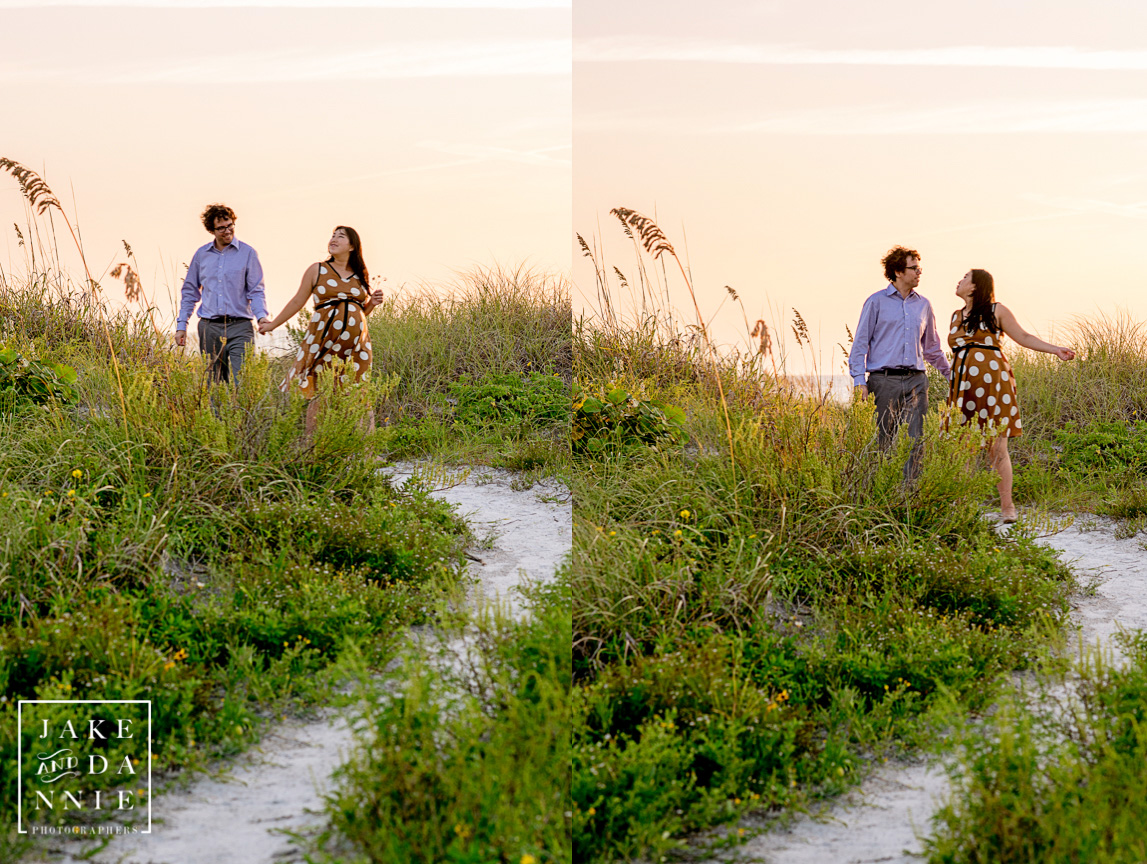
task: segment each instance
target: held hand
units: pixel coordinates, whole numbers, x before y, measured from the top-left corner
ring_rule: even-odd
[[[180,347],[184,347],[186,344],[186,330],[180,330],[175,332],[175,344]]]
[[[1054,352],[1062,361],[1069,361],[1075,359],[1076,354],[1072,349],[1064,347],[1057,347]]]
[[[269,319],[264,319],[259,322],[258,331],[260,335],[264,335],[275,329]]]
[[[868,389],[866,385],[859,385],[854,388],[854,396],[857,401],[867,401],[869,394]]]

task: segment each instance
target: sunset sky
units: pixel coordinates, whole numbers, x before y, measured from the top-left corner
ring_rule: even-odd
[[[944,321],[958,305],[953,288],[968,268],[982,267],[995,274],[998,299],[1010,306],[1024,326],[1050,339],[1071,318],[1125,309],[1140,320],[1147,318],[1147,85],[1147,4],[1126,0],[1016,2],[981,0],[960,4],[801,2],[793,0],[735,0],[702,6],[694,2],[574,0],[574,230],[604,247],[608,263],[633,276],[635,253],[608,210],[621,205],[653,216],[689,262],[705,316],[715,313],[729,284],[743,297],[750,321],[761,316],[788,332],[794,306],[802,312],[819,347],[818,368],[839,374],[846,325],[854,329],[863,299],[884,284],[879,259],[895,243],[920,249],[924,271],[920,289]],[[728,303],[713,322],[719,341],[744,344],[742,312]],[[579,253],[574,260],[575,292],[593,296],[593,270]],[[790,354],[790,371],[808,371],[814,357]],[[676,279],[674,306],[689,306]]]
[[[124,257],[122,240],[134,247],[146,289],[173,322],[170,305],[194,250],[211,239],[197,220],[206,203],[222,201],[238,211],[238,238],[254,245],[263,260],[272,315],[292,296],[307,265],[326,254],[326,242],[337,223],[358,228],[371,274],[388,276],[388,285],[444,280],[476,265],[525,265],[567,274],[570,266],[571,134],[571,0],[434,0],[430,2],[344,2],[337,9],[315,2],[226,4],[197,2],[39,3],[0,1],[0,154],[40,171],[81,227],[87,257],[97,277]],[[0,174],[0,267],[22,270],[25,252],[18,247],[13,222],[25,230],[26,210],[15,181]],[[108,293],[122,297],[122,289],[105,276]]]

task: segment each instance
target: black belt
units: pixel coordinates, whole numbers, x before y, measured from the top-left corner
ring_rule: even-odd
[[[923,374],[922,370],[894,367],[892,368],[886,368],[872,371],[870,374],[882,374],[888,376],[904,376],[918,374]]]
[[[247,317],[240,317],[224,315],[210,318],[203,318],[202,320],[212,323],[219,323],[226,324],[244,322],[250,322],[253,320]]]

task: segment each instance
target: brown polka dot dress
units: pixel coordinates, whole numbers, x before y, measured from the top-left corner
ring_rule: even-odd
[[[348,364],[341,379],[342,383],[357,382],[367,377],[371,366],[372,352],[366,320],[365,304],[369,293],[355,275],[343,279],[328,263],[319,262],[317,280],[312,288],[315,309],[291,370],[282,386],[284,392],[294,383],[305,398],[310,399],[317,395],[316,380],[319,373],[340,359]]]
[[[971,334],[965,330],[964,310],[956,310],[951,319],[948,343],[953,353],[952,375],[945,422],[954,417],[961,426],[975,419],[985,436],[1003,435],[1015,438],[1023,433],[1012,369],[1000,346],[1003,336],[982,326]]]

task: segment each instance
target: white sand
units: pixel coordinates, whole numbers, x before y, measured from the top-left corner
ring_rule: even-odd
[[[818,818],[798,817],[789,829],[767,832],[705,864],[717,864],[736,858],[778,864],[917,864],[922,860],[920,837],[930,833],[930,817],[947,796],[949,785],[942,769],[921,764],[891,763],[876,770],[856,789],[826,809]],[[1060,551],[1062,559],[1071,565],[1085,586],[1093,585],[1094,591],[1072,597],[1072,616],[1086,645],[1120,656],[1111,639],[1118,630],[1147,630],[1147,554],[1143,536],[1117,540],[1112,522],[1084,516],[1068,528],[1038,541]],[[745,826],[751,828],[754,823],[746,819]]]
[[[185,864],[291,864],[305,860],[283,831],[308,832],[322,825],[322,795],[329,787],[331,771],[347,758],[353,739],[343,719],[332,714],[315,722],[292,720],[272,726],[256,749],[217,768],[218,776],[195,779],[187,790],[174,790],[157,796],[153,804],[153,834],[119,837],[93,858],[79,859],[84,847],[80,842],[47,837],[37,839],[38,850],[25,860],[63,862],[95,861],[99,864]],[[522,491],[511,488],[513,473],[477,468],[464,476],[457,471],[452,479],[434,471],[437,478],[445,481],[435,495],[453,504],[479,538],[489,538],[469,553],[482,560],[469,562],[469,571],[480,579],[478,589],[487,599],[500,597],[516,609],[522,608],[514,590],[524,576],[537,580],[549,580],[570,551],[572,540],[572,501],[567,488],[549,480]],[[392,471],[397,486],[409,474],[427,470],[417,465],[403,465]]]

